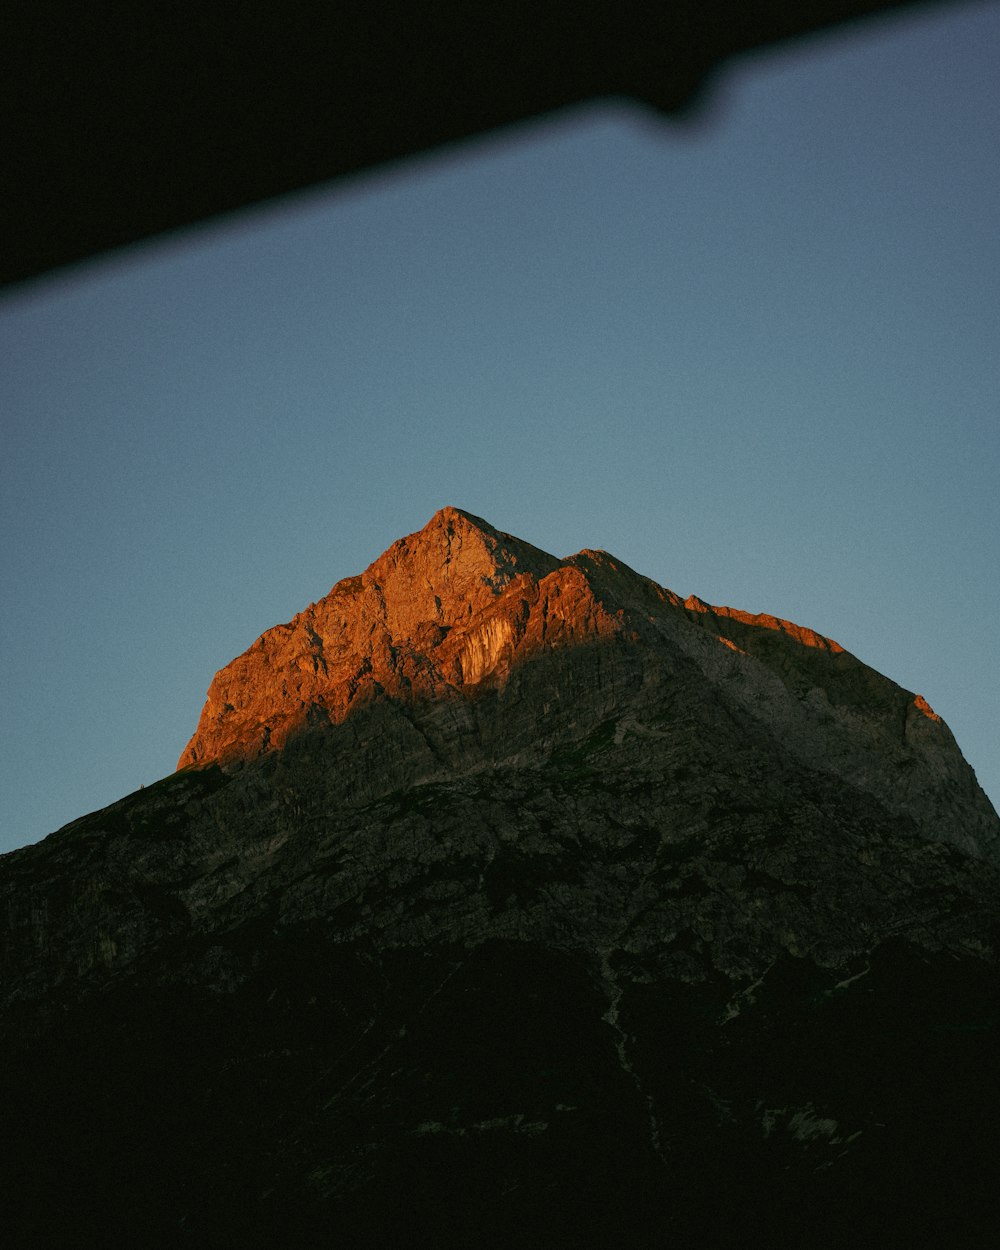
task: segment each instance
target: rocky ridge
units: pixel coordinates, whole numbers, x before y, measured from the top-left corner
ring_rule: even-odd
[[[360,576],[346,579],[290,622],[269,630],[214,678],[196,731],[178,766],[253,760],[312,727],[336,724],[375,699],[387,698],[412,707],[502,691],[514,668],[551,651],[588,644],[621,654],[635,643],[644,684],[670,682],[670,663],[692,661],[728,703],[748,714],[809,763],[859,786],[917,820],[928,835],[954,841],[973,853],[994,857],[1000,852],[995,815],[947,728],[921,696],[906,692],[815,631],[777,618],[708,605],[694,595],[684,601],[605,552],[586,550],[561,561],[457,508],[442,508],[422,530],[396,542]],[[546,736],[546,710],[533,727],[531,750]]]
[[[602,551],[558,560],[458,509],[447,509],[286,625],[275,627],[215,677],[197,730],[174,775],[0,861],[0,1085],[8,1126],[0,1225],[18,1245],[56,1244],[98,1232],[106,1243],[272,1246],[327,1243],[332,1228],[346,1245],[745,1245],[747,1226],[773,1245],[986,1245],[998,1214],[991,1168],[1000,1104],[996,1065],[1000,824],[940,717],[822,635],[786,622],[679,598]],[[52,1193],[79,1196],[65,1219]]]

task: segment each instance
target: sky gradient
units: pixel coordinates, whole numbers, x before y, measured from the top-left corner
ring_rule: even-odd
[[[593,105],[95,261],[0,299],[0,372],[3,666],[0,852],[25,844],[170,772],[195,727],[211,676],[271,625],[287,619],[451,503],[558,555],[601,546],[683,596],[784,617],[820,631],[928,702],[946,719],[995,806],[1000,804],[1000,640],[1000,84],[1000,7],[980,4],[880,19],[740,60],[719,76],[700,114],[678,124],[624,104]]]

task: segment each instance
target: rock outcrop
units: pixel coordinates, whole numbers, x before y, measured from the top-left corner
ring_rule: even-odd
[[[313,727],[337,723],[373,700],[388,699],[411,708],[502,692],[516,668],[560,648],[597,645],[641,675],[641,686],[669,686],[676,667],[694,663],[723,703],[749,717],[810,766],[828,771],[917,820],[928,835],[952,841],[973,853],[997,857],[997,819],[946,727],[921,696],[906,692],[815,631],[773,617],[708,605],[693,595],[684,601],[603,551],[585,551],[561,561],[455,508],[444,508],[419,532],[398,541],[358,577],[347,578],[287,624],[270,629],[214,678],[196,731],[178,766],[253,760]],[[559,691],[553,689],[527,731],[524,748],[536,751]],[[605,683],[594,690],[602,711],[625,710],[631,698],[627,688],[607,700]],[[580,694],[573,715],[595,711]]]
[[[0,1091],[7,1122],[0,1224],[12,1244],[352,1245],[707,1246],[788,1245],[988,1244],[998,1213],[992,1169],[1000,1112],[996,1067],[1000,824],[943,722],[927,705],[822,636],[788,622],[682,599],[600,551],[559,560],[450,507],[220,671],[177,773],[0,861]]]

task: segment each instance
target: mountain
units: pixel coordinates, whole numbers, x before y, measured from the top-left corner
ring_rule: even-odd
[[[0,1089],[5,1118],[0,1225],[12,1244],[460,1246],[986,1245],[999,1214],[994,1174],[1000,1106],[997,1061],[1000,823],[940,716],[828,638],[786,621],[682,599],[600,550],[559,560],[459,509],[448,508],[218,672],[176,774],[1,860]]]

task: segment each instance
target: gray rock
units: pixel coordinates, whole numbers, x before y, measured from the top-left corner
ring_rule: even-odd
[[[1000,1102],[995,1061],[1000,824],[945,725],[926,705],[827,639],[786,622],[682,600],[600,551],[559,561],[452,508],[218,673],[180,772],[1,860],[0,1089],[10,1124],[0,1225],[24,1245],[90,1239],[245,1245],[327,1244],[325,1229],[339,1227],[343,1244],[745,1245],[748,1223],[776,1244],[895,1244],[976,1244],[997,1214],[991,1170]],[[65,1179],[88,1199],[70,1215],[44,1198]],[[941,1175],[959,1187],[942,1200]]]

